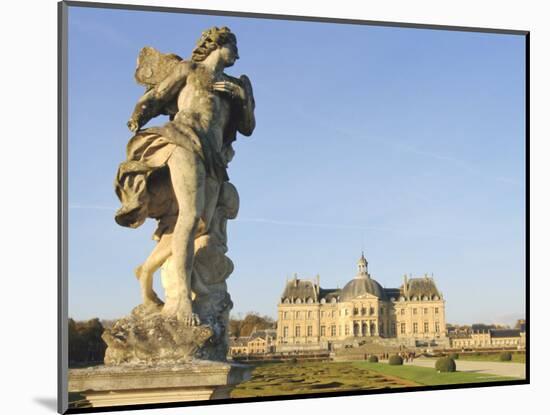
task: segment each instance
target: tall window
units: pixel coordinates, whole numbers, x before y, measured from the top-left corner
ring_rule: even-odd
[[[438,333],[439,333],[440,329],[440,327],[439,322],[435,322],[435,332]]]
[[[332,318],[336,317],[335,316],[335,312],[336,311],[332,310],[331,315]]]
[[[299,319],[300,317],[300,311],[296,311],[295,314],[296,319]]]
[[[438,314],[439,313],[439,309],[436,307],[434,310],[435,314]]]
[[[429,331],[429,326],[428,322],[424,322],[424,333],[430,332]]]
[[[376,310],[372,307],[370,307],[370,311],[369,313],[370,315],[374,315],[375,311]]]
[[[312,326],[307,326],[307,336],[310,337],[312,336]]]
[[[413,323],[413,333],[418,333],[418,323]]]
[[[307,313],[307,317],[308,319],[312,319],[312,311],[308,311]]]
[[[300,337],[301,333],[301,329],[300,331],[301,327],[300,326],[296,326],[295,329],[295,337]]]
[[[283,337],[288,337],[288,326],[284,326],[283,329]]]
[[[400,332],[401,334],[405,334],[406,332],[406,323],[401,323],[400,326]]]
[[[283,319],[288,319],[288,312],[285,311],[283,314]]]
[[[336,335],[336,327],[337,326],[333,325],[331,327],[331,336],[335,337]]]
[[[358,308],[354,308],[353,310],[353,314],[356,315],[360,312],[359,311]]]
[[[401,310],[401,315],[404,315],[405,314],[405,310],[403,307]]]
[[[394,335],[396,334],[396,324],[397,323],[393,322],[391,324],[391,334]]]
[[[428,314],[428,308],[424,308],[424,314]]]
[[[345,325],[345,334],[347,337],[350,333],[349,325]]]
[[[417,313],[417,308],[413,308],[413,315],[416,315]]]
[[[325,332],[326,330],[324,325],[320,327],[320,336],[325,336],[326,334]]]

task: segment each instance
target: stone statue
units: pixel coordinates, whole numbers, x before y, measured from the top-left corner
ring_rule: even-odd
[[[226,222],[236,217],[239,205],[238,192],[229,181],[226,169],[234,154],[232,146],[237,132],[250,137],[255,127],[254,109],[255,105],[251,83],[246,75],[235,78],[224,73],[224,68],[232,66],[239,57],[235,35],[226,27],[214,27],[202,33],[189,61],[172,54],[163,54],[148,46],[141,50],[135,76],[138,83],[147,87],[146,92],[139,100],[127,125],[135,135],[127,142],[127,160],[120,164],[115,181],[115,191],[122,204],[115,217],[117,224],[133,228],[140,226],[148,218],[156,218],[158,225],[153,237],[158,241],[152,253],[135,271],[140,284],[143,303],[103,334],[108,347],[105,364],[164,361],[180,361],[193,357],[224,361],[227,351],[227,331],[229,314],[232,304],[225,281],[233,270],[233,262],[226,256],[227,248]],[[166,301],[162,302],[152,288],[153,275],[160,268]],[[151,119],[161,114],[169,116],[169,121],[161,127],[141,128]]]

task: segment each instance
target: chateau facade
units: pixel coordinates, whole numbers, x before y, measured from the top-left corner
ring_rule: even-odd
[[[396,345],[414,346],[427,345],[449,345],[445,332],[445,302],[433,279],[427,276],[416,278],[404,278],[403,284],[398,288],[383,288],[368,272],[368,263],[363,254],[358,262],[357,275],[341,289],[324,289],[320,287],[319,276],[314,280],[299,279],[295,277],[287,282],[278,305],[277,352],[304,350],[322,350],[331,349],[365,340]]]

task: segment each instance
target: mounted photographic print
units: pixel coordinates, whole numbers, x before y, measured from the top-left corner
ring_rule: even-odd
[[[59,145],[59,413],[69,413],[430,390],[434,389],[525,384],[529,382],[528,299],[528,74],[529,32],[486,29],[92,3],[60,2],[59,7],[60,132]]]

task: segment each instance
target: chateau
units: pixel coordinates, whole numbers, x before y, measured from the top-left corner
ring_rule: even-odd
[[[416,278],[404,277],[403,284],[398,288],[384,288],[368,273],[368,263],[363,254],[358,262],[356,276],[341,289],[324,289],[320,287],[319,276],[314,280],[299,279],[295,277],[287,282],[278,305],[277,352],[315,350],[331,350],[349,344],[356,344],[368,341],[391,345],[418,346],[444,346],[449,344],[445,331],[445,302],[433,279],[427,276]]]

